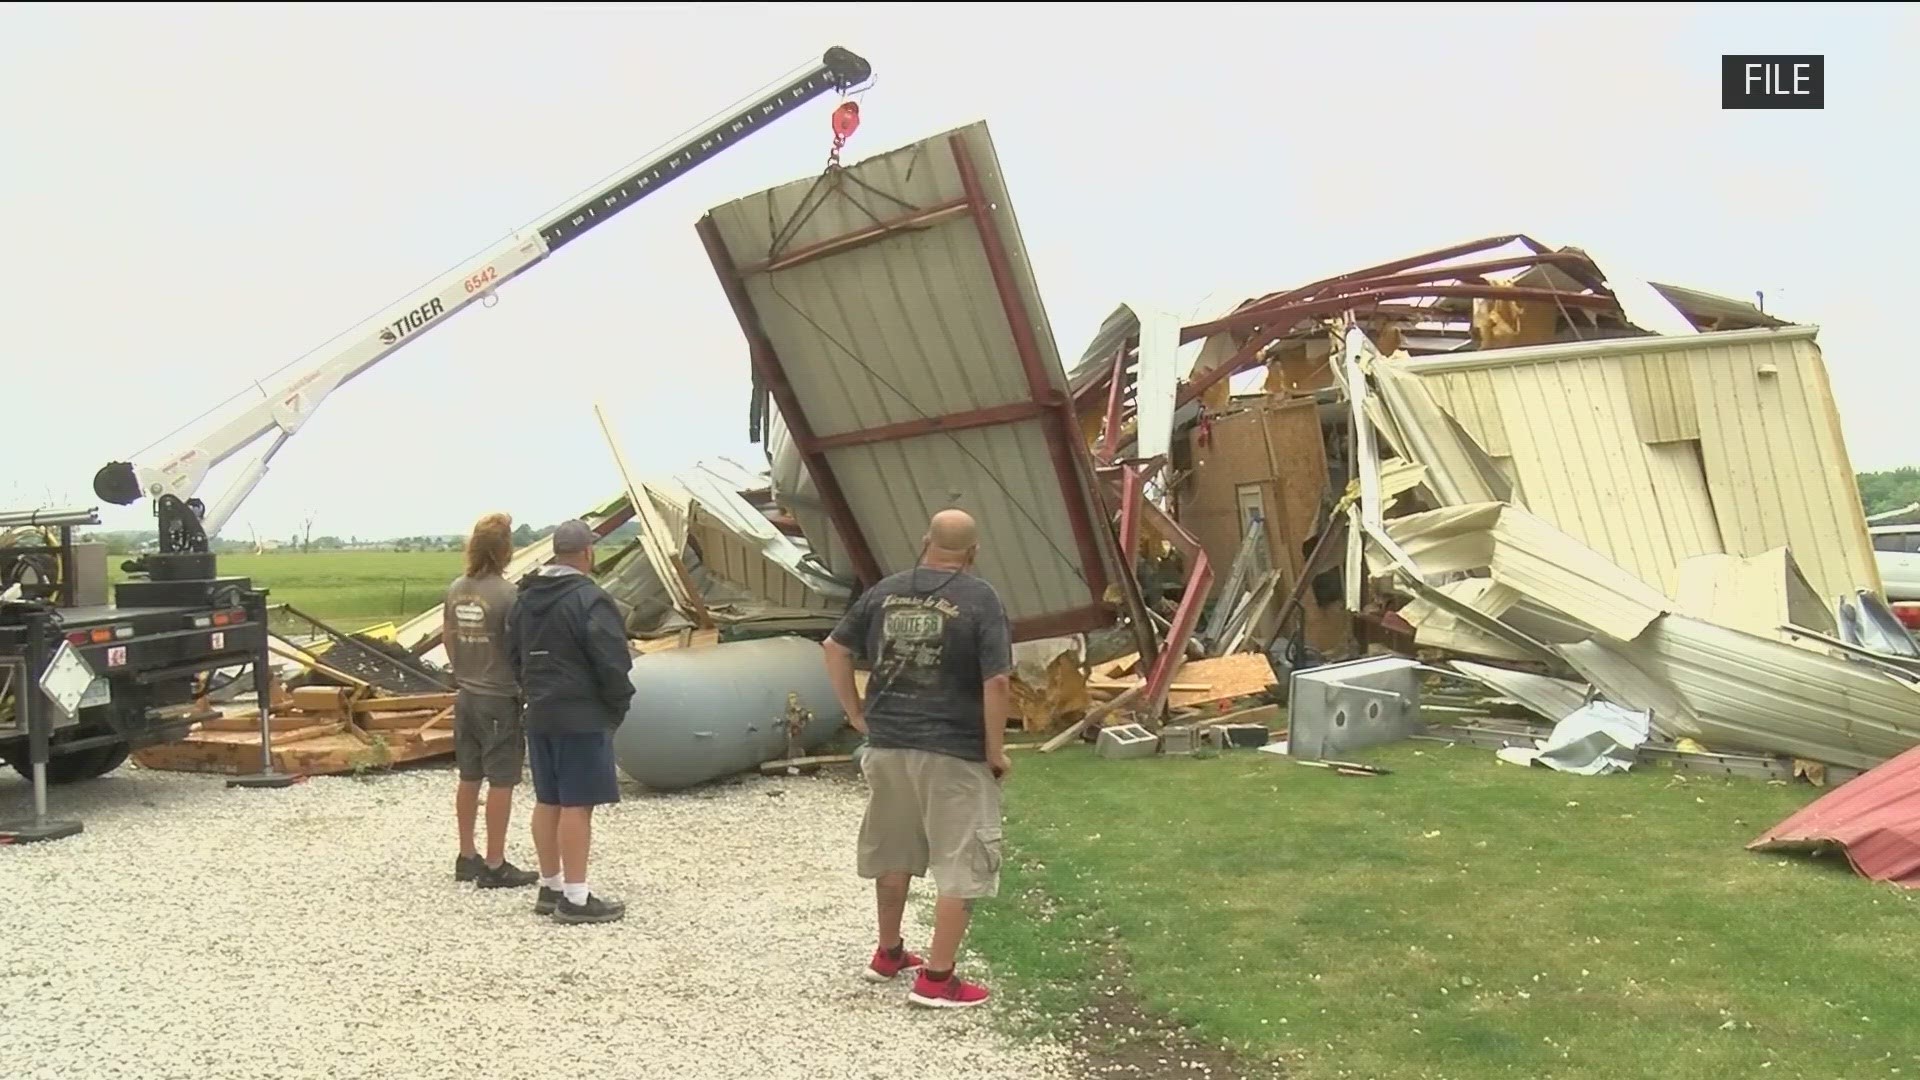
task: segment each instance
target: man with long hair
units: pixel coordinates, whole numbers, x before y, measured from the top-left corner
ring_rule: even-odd
[[[456,881],[474,881],[480,888],[519,888],[535,884],[538,874],[519,869],[505,859],[505,841],[510,820],[514,786],[520,781],[526,759],[520,688],[507,650],[506,623],[518,592],[503,574],[512,555],[511,518],[504,513],[489,513],[475,522],[466,546],[464,575],[451,584],[443,608],[443,638],[458,690],[455,707],[455,756],[459,779],[455,800],[460,850],[455,866]],[[476,850],[475,827],[482,781],[487,782],[485,856]]]

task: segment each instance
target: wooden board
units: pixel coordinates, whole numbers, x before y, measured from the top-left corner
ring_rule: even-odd
[[[384,731],[370,735],[338,722],[293,731],[273,739],[272,754],[276,771],[301,776],[338,774],[422,761],[452,755],[454,742],[453,733],[445,728]],[[257,733],[196,730],[181,741],[145,748],[131,755],[140,767],[158,770],[243,775],[259,772],[261,756]]]
[[[457,693],[433,693],[369,698],[353,703],[352,710],[356,713],[434,711],[453,706],[457,697]]]
[[[690,642],[684,647],[681,643],[681,635],[676,634],[649,640],[638,640],[633,643],[635,649],[643,655],[686,647],[708,647],[718,644],[718,628],[705,628],[696,630],[692,633]]]
[[[1170,692],[1168,704],[1172,708],[1181,708],[1262,693],[1275,684],[1272,671],[1265,657],[1259,654],[1245,653],[1187,662],[1176,675],[1181,684],[1205,683],[1210,689],[1196,692]]]

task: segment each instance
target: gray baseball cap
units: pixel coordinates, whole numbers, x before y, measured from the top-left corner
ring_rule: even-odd
[[[591,551],[597,539],[592,529],[580,520],[573,519],[562,522],[552,534],[553,552],[557,555],[574,555]]]

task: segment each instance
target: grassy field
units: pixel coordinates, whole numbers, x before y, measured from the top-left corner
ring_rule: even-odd
[[[1495,764],[1491,751],[1408,743],[1372,753],[1394,776],[1345,778],[1262,754],[1108,763],[1083,750],[1023,757],[1007,793],[1008,864],[1000,899],[982,908],[971,942],[1041,1015],[1066,1016],[1089,1000],[1089,980],[1110,945],[1147,1008],[1192,1025],[1197,1036],[1284,1063],[1293,1080],[1519,1077],[1571,1080],[1920,1075],[1920,1003],[1911,979],[1920,962],[1920,901],[1850,875],[1841,862],[1755,855],[1742,846],[1815,795],[1812,788],[1662,772],[1589,779]]]
[[[448,585],[461,572],[462,556],[457,552],[319,552],[303,554],[278,552],[264,555],[220,555],[219,566],[221,574],[248,576],[270,589],[270,602],[288,604],[349,631],[414,615],[440,602]]]

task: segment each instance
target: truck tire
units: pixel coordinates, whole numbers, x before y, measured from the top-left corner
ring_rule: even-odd
[[[117,769],[128,759],[131,747],[123,742],[67,754],[52,756],[47,765],[47,780],[50,785],[64,785],[100,777]],[[31,765],[23,755],[19,760],[9,760],[8,764],[22,777],[31,780],[33,774]]]

